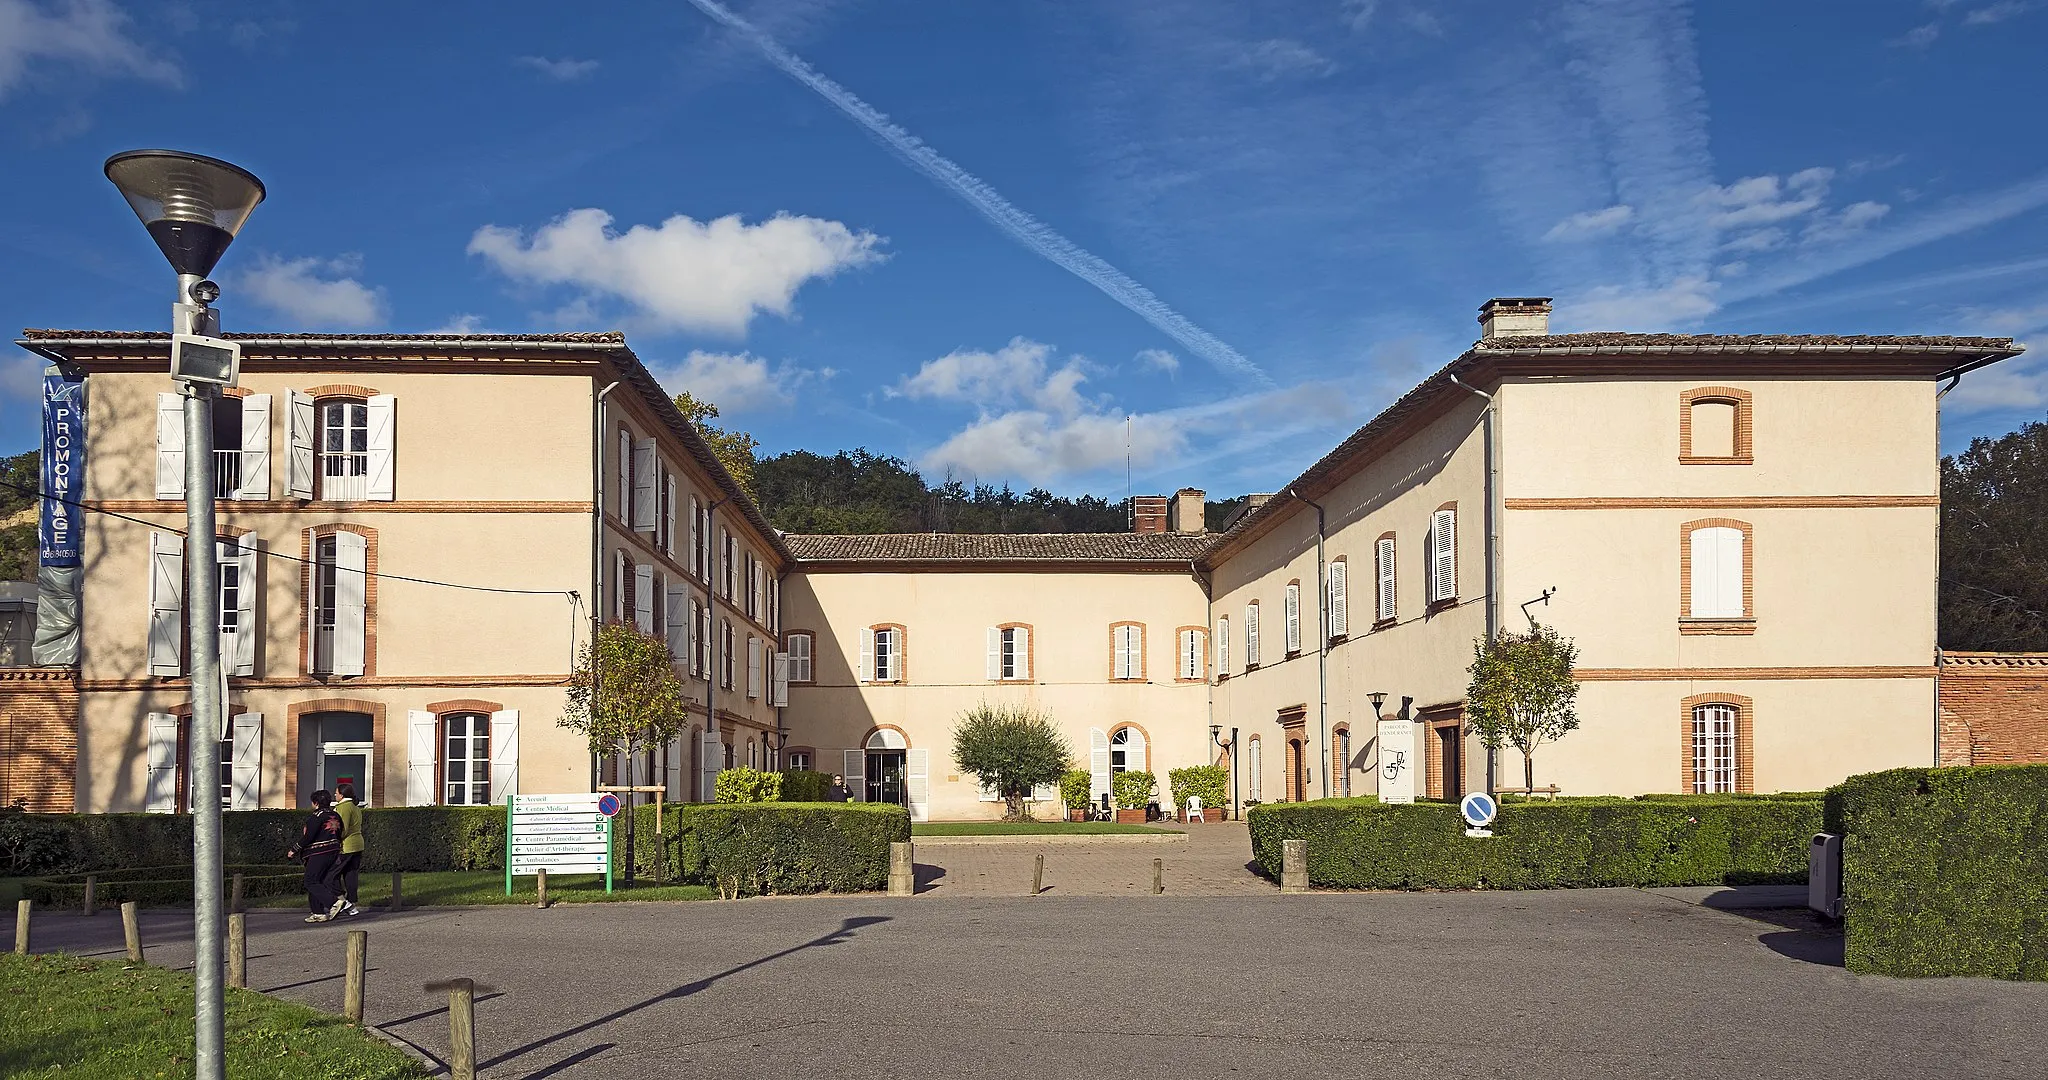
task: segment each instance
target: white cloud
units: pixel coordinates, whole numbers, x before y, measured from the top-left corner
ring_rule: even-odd
[[[1758,252],[1770,250],[1782,246],[1787,240],[1786,231],[1780,228],[1766,228],[1740,235],[1726,242],[1723,246],[1725,251],[1736,252]]]
[[[1931,45],[1939,37],[1941,29],[1939,22],[1930,22],[1911,29],[1901,36],[1891,40],[1887,43],[1895,47],[1919,48],[1924,49]]]
[[[1824,242],[1846,238],[1862,231],[1887,215],[1890,209],[1888,205],[1872,201],[1861,201],[1845,207],[1839,214],[1821,216],[1809,224],[1802,237],[1805,242]]]
[[[1556,223],[1544,234],[1543,240],[1550,241],[1589,239],[1614,234],[1634,217],[1634,209],[1626,204],[1619,204],[1599,210],[1576,213]]]
[[[1597,287],[1580,296],[1559,303],[1558,311],[1569,316],[1573,329],[1657,331],[1701,319],[1717,310],[1717,282],[1694,276],[1680,279],[1668,286],[1651,289],[1630,289],[1618,286]]]
[[[63,0],[47,9],[28,0],[0,0],[0,100],[19,84],[33,65],[71,64],[96,74],[139,78],[172,86],[183,85],[179,69],[156,48],[146,47],[129,35],[129,17],[108,0]]]
[[[881,261],[884,239],[871,232],[854,230],[839,222],[782,213],[750,226],[736,214],[704,222],[677,214],[657,226],[635,225],[622,234],[612,230],[613,217],[601,209],[575,209],[526,236],[521,230],[493,225],[481,227],[470,240],[468,253],[482,255],[503,273],[518,280],[545,285],[565,284],[585,290],[585,297],[612,296],[631,304],[654,329],[711,331],[741,336],[758,312],[790,317],[796,291],[810,280]]]
[[[1054,347],[1019,336],[994,352],[961,348],[923,364],[918,372],[888,391],[889,395],[915,399],[955,401],[985,408],[1022,403],[1070,417],[1089,407],[1078,388],[1087,379],[1081,356],[1070,357],[1065,365],[1052,370],[1048,361],[1054,356]]]
[[[1180,367],[1180,359],[1174,354],[1163,349],[1150,348],[1138,351],[1134,359],[1143,366],[1176,375]]]
[[[39,402],[42,392],[42,371],[45,364],[39,357],[17,352],[0,360],[0,398],[12,396]]]
[[[2048,405],[2048,371],[2041,366],[2043,361],[2023,356],[1966,375],[1953,391],[1941,399],[1939,406],[1941,413],[1963,415],[1991,412],[2035,412]]]
[[[1184,451],[1188,434],[1170,418],[1154,414],[1130,418],[1128,445],[1124,414],[1093,413],[1062,417],[1035,410],[1021,410],[981,417],[920,458],[925,470],[991,477],[1013,477],[1028,483],[1040,483],[1102,470],[1124,463],[1127,445],[1133,467],[1150,467]]]
[[[425,332],[431,334],[472,335],[493,333],[483,326],[484,317],[479,315],[464,313],[455,315],[442,325]]]
[[[594,73],[601,66],[598,60],[566,58],[554,59],[538,56],[528,55],[515,58],[515,62],[536,72],[546,79],[558,82],[578,81]]]
[[[298,323],[315,328],[334,327],[359,327],[382,322],[384,315],[381,291],[366,286],[348,275],[360,269],[360,257],[350,256],[327,260],[309,257],[288,259],[266,253],[258,256],[255,267],[237,276],[237,288],[258,303]]]
[[[1965,26],[1978,26],[1995,24],[2024,13],[2034,7],[2034,3],[2017,0],[1999,0],[2001,1],[1970,12],[1964,17],[1963,22]]]
[[[1834,170],[1816,167],[1800,171],[1781,181],[1777,175],[1749,177],[1726,186],[1711,186],[1697,197],[1697,202],[1710,210],[1710,222],[1718,228],[1728,229],[1774,224],[1809,213],[1822,206]]]
[[[787,361],[772,368],[764,358],[747,353],[729,354],[692,350],[679,364],[650,363],[650,368],[662,385],[672,392],[688,391],[697,400],[717,405],[724,414],[741,413],[790,404],[798,387],[814,379],[831,377],[833,371],[804,368]]]
[[[1232,67],[1248,71],[1261,81],[1271,82],[1289,78],[1324,78],[1337,71],[1337,63],[1303,43],[1292,39],[1271,39],[1241,46],[1230,62]]]

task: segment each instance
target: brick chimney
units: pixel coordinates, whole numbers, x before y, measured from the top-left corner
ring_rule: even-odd
[[[1495,338],[1549,335],[1550,297],[1511,297],[1490,299],[1481,307],[1478,319],[1482,328],[1482,338]]]
[[[1199,534],[1206,532],[1205,492],[1201,489],[1181,488],[1172,498],[1168,518],[1168,530],[1176,533]]]
[[[1133,496],[1133,532],[1137,534],[1163,534],[1168,532],[1168,519],[1169,501],[1166,496]]]

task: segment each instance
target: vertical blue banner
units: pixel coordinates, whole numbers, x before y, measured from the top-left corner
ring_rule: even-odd
[[[45,373],[43,400],[43,439],[41,453],[41,487],[46,496],[41,502],[39,537],[39,563],[45,567],[75,567],[81,565],[81,510],[76,504],[81,498],[86,461],[85,438],[86,431],[85,384],[82,377],[71,377],[58,373]]]

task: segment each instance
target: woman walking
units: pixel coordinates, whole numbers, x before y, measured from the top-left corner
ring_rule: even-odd
[[[341,817],[331,808],[332,794],[322,788],[312,793],[313,812],[303,825],[300,837],[287,851],[287,857],[303,859],[305,881],[312,913],[303,921],[320,924],[333,919],[347,904],[346,898],[338,895],[340,855],[344,830]]]

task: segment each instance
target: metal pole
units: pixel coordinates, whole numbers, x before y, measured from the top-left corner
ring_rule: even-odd
[[[188,383],[184,392],[187,609],[189,622],[191,723],[189,732],[190,760],[188,790],[193,792],[195,1039],[196,1080],[225,1080],[224,1060],[223,913],[222,880],[224,869],[218,775],[225,701],[219,646],[219,605],[214,486],[212,411],[218,388]],[[179,275],[179,302],[174,308],[174,330],[189,333],[211,328],[204,309],[185,303],[197,276]]]

